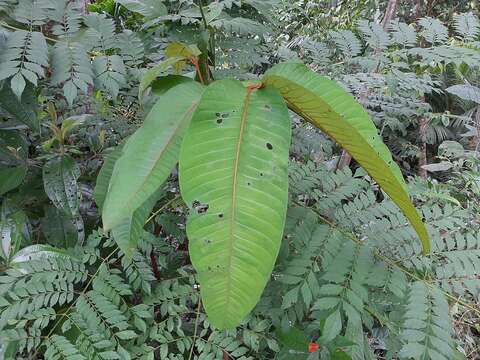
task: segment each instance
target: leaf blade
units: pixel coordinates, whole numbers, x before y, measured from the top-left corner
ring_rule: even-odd
[[[290,126],[287,109],[281,98],[275,90],[270,88],[253,91],[244,87],[239,81],[223,80],[212,84],[207,88],[193,117],[191,125],[183,143],[180,158],[180,188],[183,199],[192,210],[187,224],[191,262],[198,271],[203,302],[211,323],[220,328],[230,328],[238,325],[256,304],[271,273],[280,245],[285,217],[288,192],[287,162],[290,139]]]
[[[179,85],[170,90],[159,99],[147,117],[142,127],[128,139],[122,150],[122,154],[115,164],[107,195],[103,207],[102,215],[104,228],[108,230],[122,223],[123,219],[130,218],[134,211],[147,201],[158,189],[170,174],[178,159],[181,141],[185,132],[203,89],[201,85],[194,82]]]
[[[399,207],[415,229],[421,241],[424,253],[429,253],[430,243],[427,231],[423,222],[410,200],[403,177],[399,168],[393,161],[389,150],[378,135],[375,127],[368,115],[352,96],[345,92],[342,88],[332,81],[316,74],[301,63],[283,63],[275,66],[265,74],[263,81],[266,85],[271,85],[277,88],[284,97],[290,108],[333,138],[367,171]]]

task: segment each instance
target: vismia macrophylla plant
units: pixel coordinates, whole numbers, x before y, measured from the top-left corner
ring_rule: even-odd
[[[336,83],[315,73],[301,63],[285,63],[274,66],[259,82],[246,84],[236,80],[214,81],[207,85],[184,78],[171,78],[164,82],[168,90],[162,93],[141,128],[129,138],[117,155],[110,183],[104,186],[106,194],[102,207],[104,229],[112,231],[117,243],[127,255],[132,253],[146,217],[153,207],[159,189],[178,162],[181,194],[190,211],[187,227],[190,257],[199,277],[202,300],[210,321],[218,328],[232,328],[238,325],[257,303],[270,276],[281,244],[288,199],[288,166],[291,126],[288,112],[289,108],[336,140],[369,174],[395,202],[418,233],[425,254],[429,251],[429,238],[423,222],[410,200],[401,172],[365,110]]]

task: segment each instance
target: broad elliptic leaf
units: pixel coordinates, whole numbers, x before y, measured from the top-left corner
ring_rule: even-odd
[[[480,104],[480,88],[475,86],[469,85],[454,85],[447,88],[446,91],[461,98],[461,99],[474,102],[478,104]]]
[[[221,80],[210,85],[205,91],[183,142],[180,157],[179,180],[182,197],[191,210],[186,229],[189,240],[189,250],[192,263],[198,273],[202,298],[210,322],[220,329],[232,328],[238,325],[257,303],[272,271],[280,246],[285,219],[288,193],[287,165],[291,133],[287,107],[277,91],[270,87],[259,89],[243,86],[241,82],[232,80]]]
[[[28,219],[24,212],[18,209],[9,200],[4,199],[0,209],[0,258],[3,258],[7,264],[8,264],[13,255],[22,244],[30,242],[30,235],[28,223]]]
[[[23,181],[26,175],[27,171],[27,167],[22,165],[20,166],[14,167],[0,168],[0,196],[11,190],[19,186]]]
[[[109,230],[123,223],[124,219],[130,219],[133,212],[145,203],[159,188],[168,177],[178,160],[181,142],[203,90],[203,86],[195,82],[182,84],[173,88],[161,96],[148,115],[142,127],[129,138],[123,147],[122,154],[115,164],[106,199],[103,205],[103,224],[105,230]]]
[[[397,205],[412,224],[418,234],[423,246],[424,253],[429,253],[430,243],[426,228],[409,197],[404,179],[398,166],[392,159],[390,152],[378,134],[375,126],[369,116],[360,104],[349,94],[333,81],[321,76],[310,70],[305,65],[298,63],[283,63],[275,66],[266,73],[262,82],[278,89],[291,109],[336,140],[369,174],[383,189]]]
[[[112,229],[112,234],[119,247],[129,259],[133,256],[133,253],[137,246],[139,240],[142,235],[145,222],[152,209],[159,197],[158,191],[142,205]],[[119,145],[106,157],[103,165],[98,175],[94,193],[94,198],[99,209],[102,210],[105,199],[116,161],[122,154],[123,145]]]
[[[169,90],[174,87],[182,83],[195,81],[192,78],[180,75],[167,75],[159,78],[151,83],[151,88],[152,94],[158,96],[162,95]]]
[[[134,252],[137,248],[138,243],[144,231],[145,222],[156,203],[161,197],[162,191],[157,191],[143,204],[133,212],[133,214],[123,220],[120,224],[115,226],[111,231],[114,239],[118,246],[124,253],[128,259],[132,259]]]
[[[23,93],[20,101],[9,86],[5,82],[2,87],[0,83],[0,107],[9,113],[14,119],[23,123],[30,127],[32,129],[38,131],[39,129],[39,123],[36,112],[37,108],[37,100],[32,84],[27,85]]]
[[[45,192],[55,207],[61,211],[71,219],[77,230],[79,245],[83,242],[85,234],[84,223],[79,211],[81,196],[77,181],[80,175],[80,171],[76,163],[71,157],[64,155],[55,158],[46,163],[43,168],[43,180]]]
[[[167,8],[161,0],[117,0],[115,1],[126,7],[130,11],[138,13],[142,15],[148,19],[152,19],[168,14]]]
[[[49,245],[41,244],[35,244],[23,248],[14,255],[11,262],[14,263],[19,263],[34,260],[38,260],[46,258],[54,258],[73,259],[72,255],[63,249],[60,249]]]
[[[46,208],[45,215],[41,221],[43,234],[48,241],[48,243],[60,248],[67,248],[74,247],[78,242],[78,230],[74,221],[67,215],[53,206]]]
[[[61,156],[51,160],[44,165],[43,170],[43,179],[45,191],[48,196],[56,208],[64,212],[64,213],[72,218],[79,214],[80,197],[80,193],[77,182],[80,175],[80,171],[74,160],[68,156]]]

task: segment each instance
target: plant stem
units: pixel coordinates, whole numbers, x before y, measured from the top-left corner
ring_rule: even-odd
[[[202,0],[198,0],[198,4],[200,11],[204,27],[205,27],[205,30],[207,30],[208,26],[204,12],[203,6],[203,2]]]
[[[199,318],[201,306],[201,298],[199,298],[198,302],[198,306],[197,308],[194,332],[192,340],[192,345],[190,351],[189,358],[187,359],[191,360],[192,359],[193,353],[195,347],[195,343],[197,335],[198,325]]]

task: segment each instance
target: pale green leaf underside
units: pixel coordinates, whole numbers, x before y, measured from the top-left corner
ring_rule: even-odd
[[[112,234],[115,241],[119,247],[125,254],[127,258],[131,259],[136,248],[139,240],[142,235],[145,223],[147,218],[159,197],[160,191],[157,191],[143,204],[138,208],[132,214],[125,218],[117,225],[112,230]],[[111,179],[115,164],[118,159],[122,154],[122,145],[118,145],[106,158],[97,178],[94,195],[95,200],[99,209],[102,209],[108,189],[108,186]]]
[[[142,235],[144,230],[145,222],[159,198],[160,198],[161,191],[157,191],[143,204],[137,209],[133,213],[130,217],[126,218],[118,225],[112,229],[112,234],[115,241],[121,250],[124,252],[128,259],[131,259]]]
[[[211,84],[206,90],[193,116],[189,130],[185,136],[180,156],[180,186],[182,197],[190,208],[190,216],[187,223],[190,257],[199,277],[202,299],[210,322],[219,328],[234,328],[251,311],[259,299],[272,271],[280,246],[286,211],[288,194],[288,183],[287,166],[291,132],[287,108],[277,91],[269,87],[258,90],[249,90],[238,81],[224,80]]]
[[[390,152],[378,134],[375,126],[369,116],[360,104],[356,102],[354,98],[334,82],[311,71],[305,65],[298,63],[287,63],[277,65],[267,72],[264,77],[263,82],[278,89],[287,102],[289,107],[333,138],[368,172],[397,205],[409,220],[420,237],[425,253],[429,251],[430,245],[428,234],[422,220],[410,200],[402,174],[398,166],[392,159]]]
[[[119,145],[113,150],[105,157],[103,165],[98,174],[94,191],[94,198],[98,209],[102,210],[107,194],[110,181],[113,171],[115,164],[118,159],[122,154],[122,145]]]
[[[178,160],[181,142],[195,108],[203,90],[202,85],[194,82],[179,85],[161,96],[148,115],[142,127],[133,134],[124,145],[120,158],[116,161],[102,213],[104,229],[109,230],[123,223],[124,219],[130,219],[135,210],[144,204],[158,189],[168,177]]]

